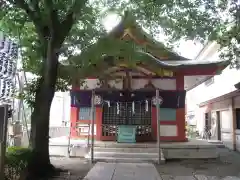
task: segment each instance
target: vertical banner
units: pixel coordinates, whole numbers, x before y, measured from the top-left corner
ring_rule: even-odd
[[[13,96],[14,88],[14,80],[16,73],[17,67],[18,49],[18,45],[5,35],[1,32],[0,33],[0,101],[3,103],[9,103],[11,100]]]

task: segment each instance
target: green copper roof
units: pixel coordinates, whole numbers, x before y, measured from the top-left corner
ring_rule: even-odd
[[[167,60],[171,61],[171,60],[175,61],[182,60],[190,60],[186,58],[179,55],[168,48],[162,43],[156,40],[149,34],[143,30],[143,28],[138,25],[135,19],[132,15],[131,13],[127,12],[126,11],[120,23],[111,31],[110,31],[109,35],[112,36],[120,38],[122,35],[123,37],[124,32],[126,29],[130,29],[132,34],[136,37],[136,39],[147,42],[147,46],[145,46],[143,45],[146,50],[147,51],[157,58],[162,57],[167,57],[165,58],[160,60]]]

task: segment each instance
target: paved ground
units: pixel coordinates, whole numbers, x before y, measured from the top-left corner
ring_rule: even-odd
[[[114,163],[98,162],[89,172],[85,178],[87,180],[161,180],[160,176],[155,167],[152,163]]]
[[[52,164],[56,167],[58,167],[70,171],[67,173],[63,173],[61,177],[55,178],[53,179],[60,180],[82,180],[93,166],[92,164],[87,161],[83,159],[75,158],[70,158],[72,159],[58,157],[55,157],[51,158],[51,160]]]
[[[203,180],[217,180],[222,179],[226,180],[228,179],[234,180],[234,178],[240,180],[240,153],[233,152],[227,149],[221,148],[219,151],[221,155],[219,159],[215,160],[196,160],[174,161],[168,162],[163,165],[155,165],[162,179],[165,180],[175,179],[180,180],[196,179]],[[70,170],[70,174],[65,174],[65,176],[59,179],[79,180],[83,179],[92,166],[91,164],[84,160],[77,159],[57,158],[52,158],[52,163],[57,166],[65,168]],[[146,175],[146,170],[145,173]],[[230,177],[227,176],[232,176]],[[71,178],[70,177],[71,174]]]
[[[217,150],[220,152],[220,158],[215,160],[192,160],[176,161],[168,162],[165,164],[160,166],[156,164],[156,167],[158,170],[163,180],[174,179],[174,177],[180,180],[181,179],[189,180],[192,179],[206,180],[209,179],[215,180],[227,178],[225,177],[229,176],[236,177],[240,177],[240,154],[229,150],[225,148],[221,148]],[[182,177],[185,176],[184,178]],[[230,179],[233,180],[235,179]]]

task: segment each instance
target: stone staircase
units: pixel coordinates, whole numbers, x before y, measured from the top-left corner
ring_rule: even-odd
[[[158,149],[156,143],[101,143],[95,144],[94,151],[94,158],[96,161],[125,162],[158,162]],[[217,158],[219,155],[217,149],[220,145],[223,146],[223,144],[219,143],[216,144],[205,141],[199,140],[191,140],[188,142],[170,143],[161,143],[161,163],[164,163],[166,159],[204,159]],[[90,159],[91,157],[91,151],[85,155],[85,158]]]
[[[117,144],[119,145],[113,145],[110,147],[99,147],[99,146],[94,148],[94,159],[98,161],[117,162],[158,162],[158,148],[157,148],[153,146],[146,146],[146,144],[130,145],[124,144],[122,147],[121,144]],[[161,163],[162,163],[166,162],[163,154],[161,150]],[[91,157],[91,150],[85,157],[85,158],[90,159]]]

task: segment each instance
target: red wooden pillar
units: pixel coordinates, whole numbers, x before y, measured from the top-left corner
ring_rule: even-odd
[[[178,141],[185,141],[187,140],[186,136],[185,127],[185,108],[179,108],[178,110],[177,108],[176,117],[177,124],[178,128],[177,126],[178,136]],[[177,73],[176,80],[176,89],[179,90],[184,90],[184,75],[179,73],[178,75]]]
[[[96,107],[96,113],[95,111],[96,115],[95,118],[96,116],[96,123],[95,121],[96,127],[96,140],[99,140],[100,142],[102,135],[102,107]]]
[[[77,137],[77,133],[76,128],[78,116],[78,108],[76,107],[71,107],[70,122],[72,123],[70,124],[71,126],[70,130],[71,128],[71,137]]]
[[[71,137],[76,137],[78,136],[76,127],[78,119],[78,115],[79,109],[76,107],[72,107],[71,105],[70,110],[70,127],[71,125],[70,131]],[[80,88],[79,80],[75,79],[73,79],[72,84],[72,90],[79,90]]]

